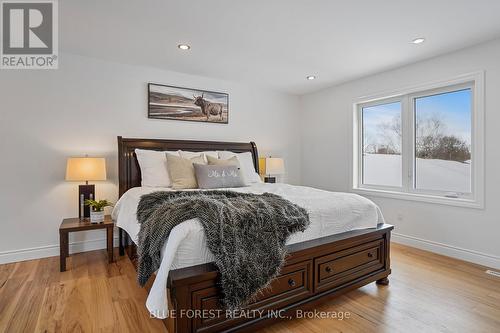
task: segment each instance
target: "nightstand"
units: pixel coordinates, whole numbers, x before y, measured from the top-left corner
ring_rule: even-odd
[[[96,224],[91,224],[88,219],[84,220],[80,220],[79,218],[72,218],[64,219],[61,224],[59,229],[60,243],[60,271],[62,272],[66,271],[66,259],[69,255],[69,233],[83,231],[101,229],[106,229],[108,258],[109,263],[114,262],[113,251],[113,241],[114,223],[110,215],[106,215],[104,222]]]

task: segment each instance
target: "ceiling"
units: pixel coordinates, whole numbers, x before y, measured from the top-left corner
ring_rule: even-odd
[[[400,66],[500,37],[500,0],[420,0],[416,1],[394,0],[266,0],[239,1],[235,0],[142,0],[64,0],[59,2],[60,51],[101,58],[123,63],[150,66],[187,73],[263,85],[285,92],[300,95],[352,79]],[[410,43],[413,38],[426,37],[426,42],[418,46]],[[192,48],[188,52],[177,49],[178,43],[188,43]],[[306,75],[317,75],[317,80],[307,81]]]

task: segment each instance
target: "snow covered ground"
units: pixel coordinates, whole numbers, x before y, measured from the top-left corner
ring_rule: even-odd
[[[416,177],[417,185],[417,189],[434,190],[441,190],[453,192],[470,192],[470,176],[471,168],[470,163],[433,159],[423,159],[417,158],[417,172]],[[364,183],[374,185],[401,186],[401,155],[365,154],[364,159]]]

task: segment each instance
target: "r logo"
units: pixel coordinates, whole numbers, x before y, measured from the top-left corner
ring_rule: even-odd
[[[18,55],[35,54],[39,55],[44,54],[53,54],[53,3],[49,2],[25,2],[5,2],[2,4],[3,38],[3,54],[13,54]]]
[[[15,0],[0,0],[1,40],[0,47],[0,69],[58,69],[58,0],[27,0],[23,1]]]

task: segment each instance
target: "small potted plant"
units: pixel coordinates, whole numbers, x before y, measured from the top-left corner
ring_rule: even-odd
[[[93,223],[102,223],[104,220],[104,208],[112,205],[113,204],[106,200],[95,201],[97,200],[91,200],[87,199],[84,204],[90,207],[90,222]]]

